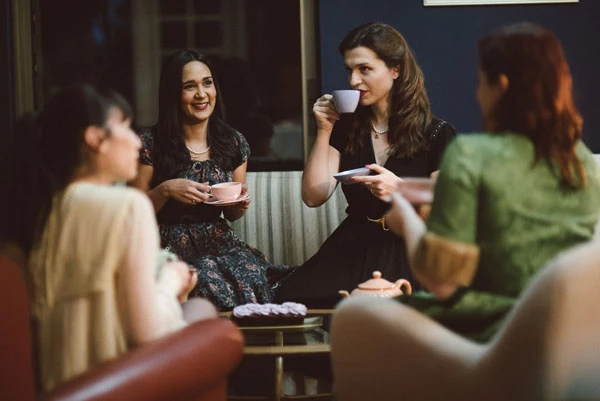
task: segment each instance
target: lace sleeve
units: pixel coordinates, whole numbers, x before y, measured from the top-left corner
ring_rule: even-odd
[[[245,162],[249,157],[251,152],[250,151],[250,147],[246,139],[240,132],[236,131],[234,131],[234,136],[236,143],[239,147],[242,158],[242,162]]]
[[[443,120],[439,120],[434,125],[429,137],[430,148],[429,151],[429,173],[439,170],[442,157],[447,145],[456,137],[456,133],[451,124]]]
[[[139,152],[139,162],[146,165],[153,166],[152,154],[153,146],[153,138],[152,133],[150,129],[141,129],[138,134],[142,142],[142,147]]]

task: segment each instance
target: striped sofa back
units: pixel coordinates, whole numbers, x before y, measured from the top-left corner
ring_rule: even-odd
[[[252,202],[245,216],[230,224],[234,231],[242,240],[261,251],[271,263],[300,265],[313,255],[332,232],[346,216],[345,209],[347,204],[341,188],[337,188],[331,198],[322,207],[310,208],[303,203],[301,196],[301,171],[271,171],[267,172],[247,172],[246,183]]]
[[[267,172],[247,172],[246,183],[253,202],[244,217],[230,224],[237,235],[245,242],[261,251],[271,263],[300,265],[313,255],[327,238],[339,225],[346,216],[347,203],[339,185],[330,199],[323,205],[317,208],[308,208],[301,199],[301,171],[271,171]],[[596,160],[600,163],[600,154],[595,154]],[[596,232],[600,236],[600,221]]]

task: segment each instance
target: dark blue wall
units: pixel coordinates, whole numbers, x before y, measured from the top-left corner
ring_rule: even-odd
[[[424,7],[421,0],[321,0],[319,4],[322,88],[324,93],[348,86],[343,66],[343,60],[337,50],[337,46],[347,32],[357,25],[371,21],[380,21],[392,25],[405,36],[425,74],[426,85],[434,113],[452,123],[459,132],[477,131],[481,125],[481,118],[475,97],[477,64],[476,57],[476,46],[478,38],[501,25],[521,21],[529,21],[538,23],[552,31],[562,42],[573,74],[575,101],[584,118],[584,140],[594,152],[600,153],[600,22],[600,0],[585,0],[572,4],[477,6]]]

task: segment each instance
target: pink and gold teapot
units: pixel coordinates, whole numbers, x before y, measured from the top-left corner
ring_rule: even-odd
[[[404,279],[400,279],[393,283],[385,279],[381,278],[381,272],[377,271],[373,271],[373,278],[366,281],[358,285],[358,288],[355,289],[350,293],[344,290],[340,290],[339,294],[346,298],[352,296],[366,296],[377,297],[392,298],[403,294],[402,287],[405,287],[405,291],[408,295],[412,293],[412,288],[410,282]]]

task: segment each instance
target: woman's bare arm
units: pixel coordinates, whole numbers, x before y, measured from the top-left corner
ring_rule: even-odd
[[[430,277],[420,270],[415,257],[417,250],[427,231],[425,224],[413,207],[401,194],[395,192],[391,194],[392,200],[392,207],[386,216],[386,221],[389,227],[398,235],[404,239],[406,246],[409,263],[412,271],[416,279],[438,298],[445,299],[454,293],[458,287],[454,284],[441,282],[437,281],[434,277]]]
[[[317,100],[313,107],[313,111],[317,124],[317,137],[310,154],[304,169],[302,179],[302,197],[305,204],[310,207],[316,207],[321,205],[329,199],[336,187],[337,182],[332,175],[339,172],[340,154],[337,150],[329,145],[331,135],[335,121],[339,120],[339,116],[332,103],[332,96],[327,94]]]

